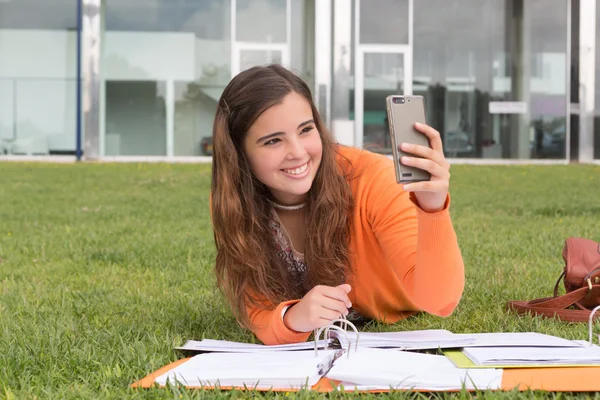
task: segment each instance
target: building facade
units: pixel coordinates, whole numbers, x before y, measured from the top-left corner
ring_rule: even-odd
[[[0,0],[0,158],[28,155],[57,155],[87,159],[197,159],[210,155],[213,118],[221,92],[232,77],[250,66],[279,62],[299,73],[311,85],[320,113],[340,143],[391,153],[385,103],[387,94],[424,95],[428,122],[441,133],[447,158],[458,160],[487,160],[541,162],[600,162],[600,57],[596,57],[596,42],[600,43],[600,9],[595,0]]]

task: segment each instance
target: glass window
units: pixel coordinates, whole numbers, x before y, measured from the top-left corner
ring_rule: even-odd
[[[185,156],[201,155],[208,149],[207,142],[212,134],[212,125],[217,102],[224,87],[231,78],[230,1],[200,0],[180,2],[153,0],[141,2],[133,0],[111,0],[106,3],[106,29],[104,50],[105,90],[105,155],[167,155],[170,144],[174,155]]]
[[[596,4],[596,36],[595,40],[596,58],[595,67],[596,65],[595,84],[595,104],[594,127],[594,145],[595,149],[594,154],[595,159],[600,159],[600,4]]]
[[[549,9],[545,0],[509,0],[502,2],[491,0],[419,0],[414,3],[414,36],[413,93],[425,96],[427,102],[428,120],[442,135],[447,156],[454,157],[513,158],[564,158],[566,153],[566,102],[567,0],[556,0]]]
[[[360,0],[360,12],[359,16],[360,20],[360,44],[408,44],[409,40],[409,25],[408,21],[409,9],[408,0]]]
[[[76,14],[77,5],[76,0],[58,0],[51,3],[43,0],[22,0],[18,1],[0,1],[0,154],[42,155],[57,154],[74,154],[76,143],[76,61],[76,32],[77,27]]]
[[[236,40],[242,42],[277,43],[287,43],[286,9],[287,5],[287,0],[236,0]]]
[[[236,53],[239,65],[232,66],[231,1],[219,0],[194,0],[180,1],[156,0],[111,0],[106,2],[106,28],[103,59],[105,86],[104,150],[106,155],[200,156],[211,154],[212,127],[217,103],[224,88],[231,79],[232,72],[267,63],[287,62],[295,70],[300,71],[308,81],[312,79],[310,57],[304,56],[313,52],[314,44],[306,38],[308,6],[304,0],[293,0],[294,17],[290,29],[291,43],[287,43],[286,0],[236,0]]]
[[[404,55],[395,53],[365,53],[364,59],[363,132],[363,147],[372,151],[391,155],[392,149],[385,100],[388,95],[404,93]]]
[[[532,132],[531,139],[531,158],[547,158],[564,159],[566,155],[566,140],[567,108],[566,85],[567,80],[566,71],[567,32],[566,1],[556,1],[554,7],[548,8],[548,1],[540,0],[525,2],[528,7],[530,30],[530,98],[529,125]]]

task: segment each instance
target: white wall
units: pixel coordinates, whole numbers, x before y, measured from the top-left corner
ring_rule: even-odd
[[[151,81],[155,80],[192,81],[203,76],[207,79],[218,79],[213,83],[227,84],[230,78],[230,41],[197,39],[194,33],[180,32],[132,32],[108,31],[105,36],[104,51],[104,79],[109,80],[128,80],[132,81],[141,80]],[[224,69],[227,73],[223,75]]]
[[[68,31],[46,30],[0,30],[0,78],[12,78],[16,77],[25,78],[56,79],[74,79],[76,75],[76,33]]]
[[[104,79],[109,80],[135,80],[158,81],[172,79],[172,80],[189,81],[193,80],[195,75],[195,54],[196,50],[195,37],[194,33],[164,32],[131,32],[109,31],[105,35],[104,52]]]

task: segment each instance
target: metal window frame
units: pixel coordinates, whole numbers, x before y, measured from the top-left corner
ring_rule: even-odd
[[[596,45],[595,41],[596,37],[596,0],[580,0],[579,43],[579,111],[579,144],[578,161],[581,163],[592,163],[594,160],[594,122],[595,100],[595,73]]]
[[[231,76],[232,78],[240,72],[241,66],[241,52],[245,50],[270,51],[278,51],[282,53],[282,65],[290,66],[291,24],[291,0],[286,0],[286,43],[277,42],[271,43],[238,41],[236,36],[237,30],[237,0],[231,0],[230,7],[230,32],[231,36],[230,40],[231,46]]]
[[[404,95],[412,95],[413,77],[413,37],[414,7],[413,0],[409,0],[408,7],[408,44],[360,44],[360,4],[361,0],[354,0],[354,37],[353,37],[355,53],[354,76],[354,145],[362,148],[364,141],[364,66],[365,54],[372,53],[402,54],[404,58]]]
[[[81,53],[82,89],[81,97],[82,123],[84,134],[84,152],[83,156],[85,160],[96,160],[101,157],[100,146],[101,139],[100,134],[101,118],[100,108],[101,92],[101,64],[102,28],[104,24],[101,0],[81,0]]]

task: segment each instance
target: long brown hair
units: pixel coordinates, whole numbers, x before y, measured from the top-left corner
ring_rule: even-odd
[[[271,307],[282,301],[301,298],[308,290],[290,282],[289,274],[276,254],[272,233],[269,227],[271,216],[268,188],[253,175],[243,148],[243,141],[250,127],[263,112],[272,106],[281,103],[286,95],[293,92],[300,94],[309,102],[317,130],[320,134],[323,149],[321,163],[308,194],[305,221],[306,230],[305,261],[308,267],[308,287],[320,284],[335,286],[344,282],[350,265],[349,244],[349,213],[352,207],[350,188],[336,160],[337,145],[325,127],[314,104],[308,85],[292,72],[278,64],[251,68],[235,76],[223,91],[216,113],[213,128],[212,195],[212,218],[217,251],[216,264],[217,283],[229,302],[236,317],[243,326],[251,327],[245,306]]]

